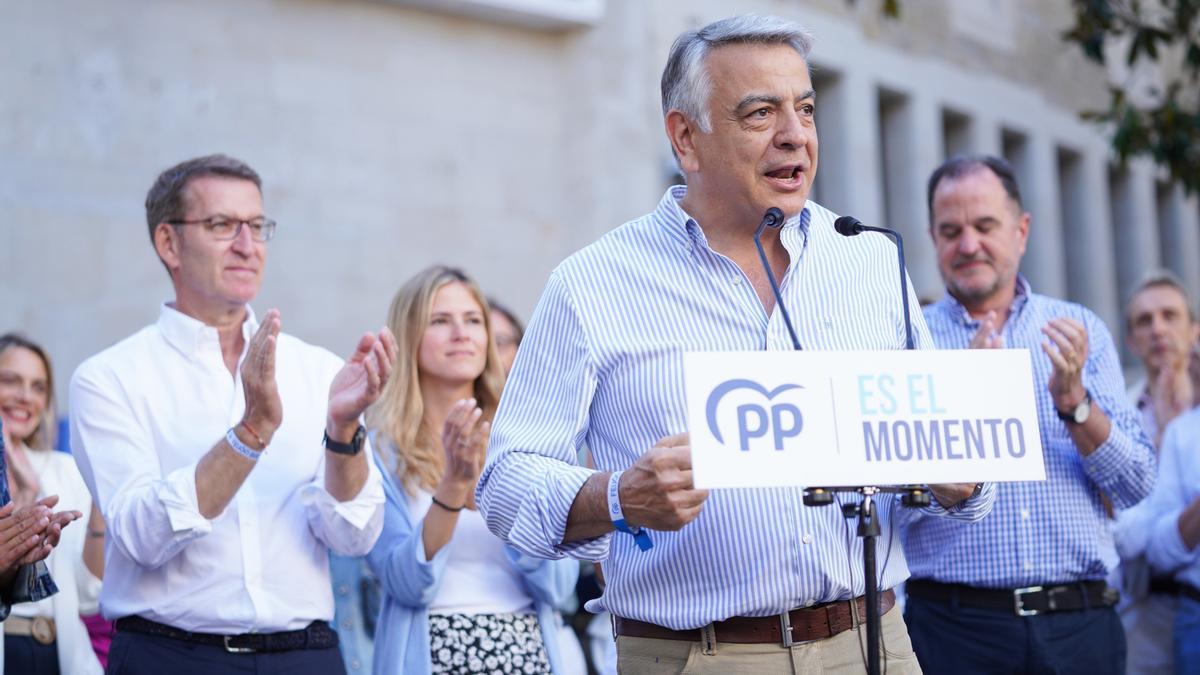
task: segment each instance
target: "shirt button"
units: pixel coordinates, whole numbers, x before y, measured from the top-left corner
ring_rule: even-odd
[[[1029,561],[1024,561],[1023,566],[1024,570],[1030,570],[1033,568],[1033,564]]]
[[[350,665],[353,670],[361,670],[361,662],[357,659],[353,659]]]
[[[1022,518],[1025,519],[1029,519],[1030,517],[1030,511],[1027,509],[1022,509],[1020,513]]]
[[[809,599],[804,602],[805,607],[811,607],[816,604],[814,600],[810,599]]]
[[[733,285],[737,286],[741,284],[742,280],[740,276],[734,276],[731,280]]]
[[[348,586],[344,585],[338,585],[338,593],[341,595],[348,595],[349,591]]]
[[[813,539],[811,534],[805,533],[802,538],[802,542],[807,545],[812,543]]]

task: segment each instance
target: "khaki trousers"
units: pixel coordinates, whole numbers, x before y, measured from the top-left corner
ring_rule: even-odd
[[[741,673],[772,675],[816,675],[826,673],[864,673],[866,669],[865,653],[866,627],[862,625],[829,638],[797,644],[787,649],[779,644],[744,644],[722,643],[718,632],[716,648],[712,654],[705,654],[703,643],[621,636],[617,637],[618,671],[621,675],[725,675]],[[882,619],[883,648],[880,655],[881,671],[885,666],[889,675],[921,674],[900,610],[894,607]]]

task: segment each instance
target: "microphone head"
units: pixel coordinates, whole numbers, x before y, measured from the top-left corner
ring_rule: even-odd
[[[864,226],[859,220],[851,216],[842,216],[837,218],[834,224],[835,230],[840,234],[844,236],[854,236],[860,234],[863,230]]]
[[[763,222],[767,227],[776,228],[781,226],[785,220],[784,213],[777,207],[771,207],[764,213]]]

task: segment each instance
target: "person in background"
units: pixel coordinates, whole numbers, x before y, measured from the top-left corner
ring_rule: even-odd
[[[400,344],[396,373],[368,417],[385,484],[386,504],[384,529],[367,559],[385,591],[375,639],[374,673],[560,672],[554,610],[573,589],[579,571],[575,561],[550,562],[523,557],[490,533],[476,508],[473,491],[486,456],[490,422],[499,403],[503,374],[492,336],[487,302],[475,283],[458,269],[436,266],[417,274],[400,289],[392,302],[388,322]]]
[[[1170,272],[1159,270],[1148,273],[1130,295],[1126,315],[1126,338],[1128,346],[1143,366],[1145,377],[1129,389],[1129,398],[1138,410],[1144,431],[1159,450],[1163,433],[1169,423],[1200,403],[1200,358],[1197,354],[1197,344],[1200,339],[1200,325],[1182,282]],[[1172,672],[1175,666],[1172,633],[1181,586],[1168,574],[1152,568],[1145,557],[1154,512],[1148,499],[1131,508],[1117,513],[1113,531],[1114,541],[1122,561],[1110,580],[1120,589],[1122,596],[1118,608],[1125,631],[1128,654],[1127,672],[1131,674]]]
[[[102,606],[105,616],[117,622],[107,671],[125,674],[207,675],[251,669],[326,675],[344,671],[334,630],[328,551],[360,556],[372,547],[383,523],[383,489],[359,418],[381,392],[395,357],[395,343],[387,329],[362,335],[348,360],[282,332],[282,314],[275,308],[258,317],[249,306],[261,288],[276,222],[265,216],[260,175],[243,162],[222,154],[188,159],[160,173],[145,200],[146,225],[155,254],[169,275],[174,296],[160,307],[157,321],[87,360],[75,371],[70,388],[71,447],[81,473],[105,517],[107,541]]]
[[[32,341],[11,332],[0,337],[0,409],[8,464],[7,487],[17,507],[32,505],[50,495],[58,495],[61,507],[95,515],[90,495],[71,456],[54,450],[56,431],[52,366],[45,349]],[[82,527],[68,528],[46,562],[60,592],[50,597],[14,607],[4,624],[4,663],[7,671],[24,675],[101,674],[102,667],[80,614],[81,605],[94,605],[99,594],[101,570],[90,569],[85,559],[104,555],[102,538],[97,545]]]
[[[1114,607],[1118,594],[1105,583],[1115,554],[1103,500],[1118,508],[1129,508],[1150,494],[1156,469],[1152,448],[1125,396],[1125,385],[1114,342],[1102,320],[1085,307],[1038,294],[1018,271],[1033,220],[1023,208],[1017,179],[1009,163],[997,156],[954,157],[935,169],[928,181],[929,230],[948,295],[923,310],[925,319],[940,349],[1004,348],[1028,350],[1045,462],[1046,481],[1000,483],[993,514],[969,527],[955,527],[934,519],[921,519],[903,531],[912,576],[906,585],[909,631],[923,672],[931,674],[978,672],[1054,672],[1123,673],[1126,656],[1122,626]]]
[[[497,351],[505,376],[510,373],[517,354],[517,351],[524,334],[524,327],[513,311],[493,299],[489,299],[491,324]]]

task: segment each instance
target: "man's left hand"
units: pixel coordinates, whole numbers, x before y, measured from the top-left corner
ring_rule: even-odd
[[[1086,328],[1078,321],[1068,318],[1058,318],[1050,321],[1042,328],[1042,332],[1049,338],[1050,342],[1043,342],[1041,347],[1053,364],[1053,371],[1049,380],[1049,389],[1055,406],[1058,411],[1071,411],[1083,401],[1087,394],[1082,382],[1082,373],[1088,357],[1088,338]]]
[[[327,432],[332,437],[345,441],[352,435],[363,412],[378,399],[393,369],[398,351],[398,347],[392,332],[386,326],[377,334],[367,333],[360,340],[354,353],[334,378],[331,384],[329,398],[329,416]]]

